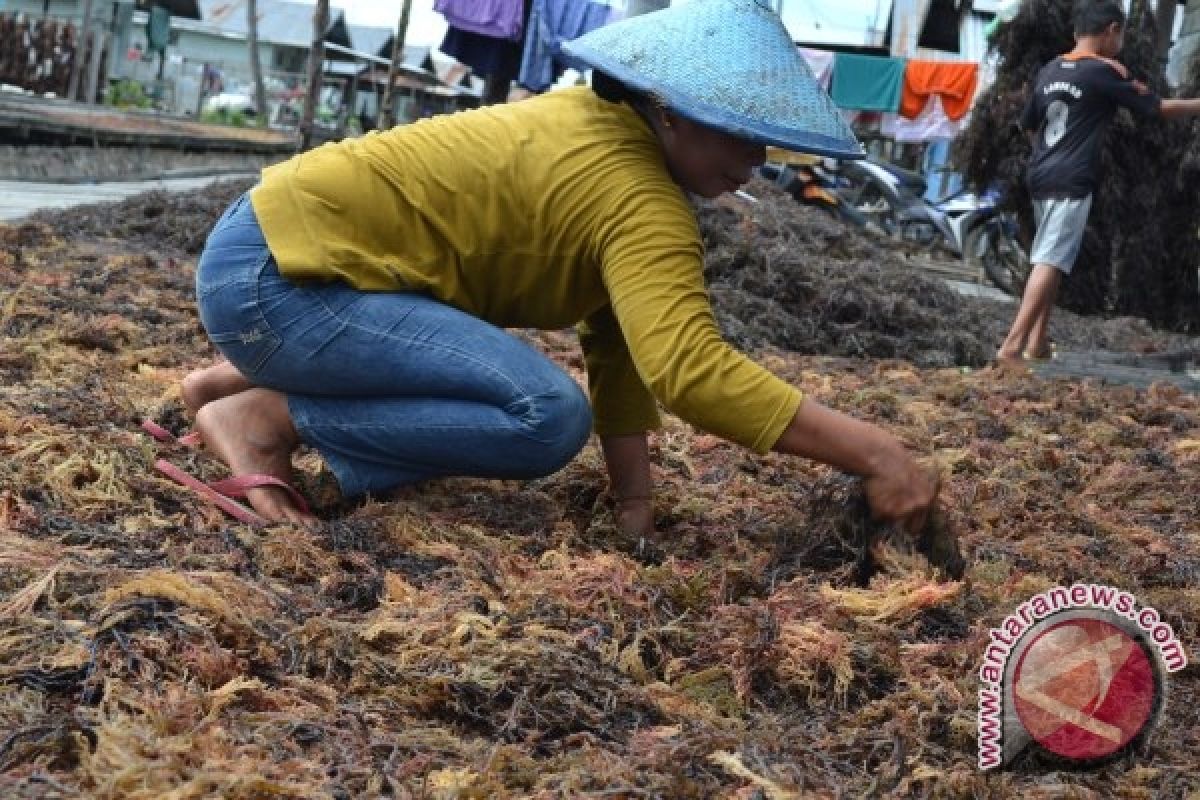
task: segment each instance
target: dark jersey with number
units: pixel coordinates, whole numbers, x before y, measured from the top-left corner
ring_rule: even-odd
[[[1158,114],[1161,100],[1137,81],[1131,80],[1125,67],[1116,61],[1094,56],[1075,57],[1069,54],[1055,59],[1040,69],[1021,118],[1022,128],[1036,133],[1033,154],[1027,173],[1027,181],[1031,194],[1036,198],[1055,197],[1084,197],[1094,190],[1098,177],[1098,157],[1103,136],[1120,105],[1142,116]]]

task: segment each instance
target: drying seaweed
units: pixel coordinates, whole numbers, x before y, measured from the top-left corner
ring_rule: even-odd
[[[806,488],[808,516],[805,523],[779,537],[770,575],[772,583],[788,580],[805,570],[825,571],[832,583],[867,587],[876,575],[891,568],[921,569],[915,560],[918,556],[941,576],[956,580],[963,579],[967,565],[959,544],[957,530],[942,508],[935,508],[919,531],[912,534],[873,519],[861,481],[839,473],[830,473]]]
[[[990,629],[1037,590],[1078,579],[1121,586],[1160,610],[1185,644],[1200,636],[1196,486],[1200,484],[1200,400],[1167,384],[1143,390],[920,365],[959,362],[952,353],[1008,314],[946,296],[898,256],[759,187],[763,202],[702,208],[719,319],[762,362],[816,399],[893,429],[941,472],[942,514],[932,530],[956,534],[968,571],[958,582],[952,549],[928,549],[942,569],[868,518],[857,482],[802,460],[751,454],[672,419],[653,439],[657,527],[653,540],[631,541],[614,528],[600,451],[593,442],[560,474],[526,483],[454,479],[363,502],[342,502],[312,452],[297,456],[299,481],[326,523],[321,531],[239,526],[151,469],[164,454],[211,478],[221,473],[208,457],[150,441],[136,426],[148,414],[182,433],[179,378],[212,358],[190,298],[195,244],[231,192],[171,198],[181,224],[145,227],[136,243],[96,235],[158,197],[88,211],[89,227],[65,225],[53,218],[0,230],[0,767],[0,796],[18,798],[677,797],[1187,796],[1198,791],[1200,682],[1194,669],[1174,675],[1161,735],[1143,745],[1134,761],[1047,776],[1031,762],[1001,776],[975,770],[975,675]],[[1161,350],[1171,341],[1141,324],[1063,318],[1057,339]],[[523,333],[582,381],[577,342],[569,332]],[[886,345],[897,358],[863,358]],[[888,329],[895,313],[913,330]]]
[[[31,222],[56,226],[66,223],[72,236],[97,237],[121,241],[126,246],[137,244],[149,245],[162,254],[173,255],[177,253],[197,255],[202,251],[204,243],[216,220],[237,197],[253,185],[253,181],[243,179],[218,182],[205,189],[182,193],[162,191],[152,191],[117,202],[74,207],[67,211],[44,211],[36,213],[29,218]]]
[[[907,360],[924,367],[981,366],[992,358],[1009,327],[1016,308],[1006,304],[963,296],[924,269],[930,254],[889,240],[872,238],[815,210],[794,204],[788,195],[766,183],[756,182],[750,187],[761,202],[752,204],[734,199],[702,203],[697,211],[707,250],[706,274],[717,319],[728,339],[748,350],[771,346],[798,353]],[[1130,317],[1090,318],[1062,312],[1051,320],[1050,337],[1063,350],[1180,351],[1196,346],[1190,338],[1157,330],[1142,320]]]
[[[1200,264],[1200,198],[1195,191],[1197,172],[1197,123],[1135,118],[1123,109],[1115,118],[1100,153],[1102,174],[1079,259],[1060,291],[1059,304],[1080,313],[1134,315],[1172,329],[1196,331],[1200,326],[1197,268]],[[1031,202],[1023,179],[1031,145],[1017,122],[1039,67],[1074,47],[1070,0],[1027,0],[1013,20],[999,26],[990,45],[1000,60],[995,83],[980,96],[968,127],[956,144],[956,154],[971,184],[1001,187],[1009,207],[1020,212],[1027,234],[1032,230]],[[1133,75],[1161,95],[1169,94],[1164,75],[1155,53],[1156,33],[1153,4],[1135,2],[1127,25],[1124,48],[1119,57]],[[1179,96],[1195,96],[1200,87],[1193,70],[1179,91]]]

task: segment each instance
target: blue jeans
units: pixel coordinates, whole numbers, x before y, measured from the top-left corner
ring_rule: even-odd
[[[427,479],[454,475],[527,480],[553,473],[570,461],[586,442],[592,425],[588,398],[569,375],[542,354],[501,329],[418,292],[361,292],[341,282],[295,284],[280,275],[246,195],[225,211],[208,239],[197,269],[197,296],[201,322],[215,346],[252,384],[285,393],[293,423],[302,440],[323,455],[346,497],[376,492]]]

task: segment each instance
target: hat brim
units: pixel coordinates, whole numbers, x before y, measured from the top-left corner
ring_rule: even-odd
[[[652,94],[673,111],[699,124],[745,139],[766,145],[843,160],[863,159],[866,155],[859,142],[773,125],[764,121],[754,121],[656,84],[622,64],[607,57],[579,40],[562,44],[562,49],[568,54],[619,81],[634,90]]]

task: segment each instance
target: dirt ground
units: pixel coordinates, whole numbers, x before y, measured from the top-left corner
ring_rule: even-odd
[[[1012,308],[966,300],[908,269],[896,253],[783,202],[700,208],[717,311],[728,335],[815,399],[888,427],[942,471],[944,515],[970,563],[964,580],[949,580],[897,546],[877,545],[868,587],[859,586],[868,524],[855,481],[801,460],[750,454],[670,418],[653,440],[657,532],[652,541],[629,541],[613,528],[601,456],[594,442],[558,475],[527,483],[452,479],[404,489],[394,497],[346,503],[313,452],[299,455],[300,484],[325,522],[320,532],[240,526],[151,469],[160,456],[211,479],[223,472],[202,450],[156,444],[137,429],[147,415],[181,433],[180,377],[214,356],[197,322],[191,288],[195,256],[211,223],[239,187],[191,195],[146,197],[0,229],[0,765],[0,796],[17,798],[688,797],[1195,797],[1200,785],[1200,675],[1194,665],[1172,676],[1160,733],[1116,761],[1085,771],[1031,753],[1000,774],[976,770],[976,678],[991,628],[1039,590],[1080,581],[1113,584],[1157,609],[1192,653],[1200,637],[1200,399],[1165,384],[1144,390],[960,368],[985,361]],[[1162,351],[1184,343],[1129,320],[1098,322],[1062,315],[1053,333],[1059,344]],[[525,334],[582,380],[580,355],[569,332]]]

